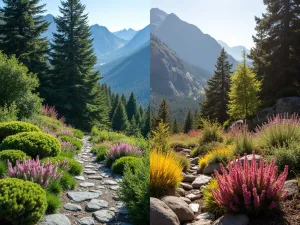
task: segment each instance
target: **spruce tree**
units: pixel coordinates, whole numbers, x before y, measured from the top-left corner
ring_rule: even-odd
[[[177,119],[174,119],[172,127],[172,133],[175,134],[179,133],[180,131],[179,122],[178,124]]]
[[[300,18],[300,1],[296,0],[269,0],[264,2],[267,12],[263,14],[261,18],[256,17],[256,35],[252,37],[256,46],[251,51],[250,57],[253,61],[254,70],[257,75],[259,80],[262,80],[262,89],[261,96],[265,106],[274,104],[277,99],[281,97],[300,95],[299,87],[300,85],[300,68],[299,64],[300,56]]]
[[[47,97],[46,92],[48,86],[48,69],[46,56],[49,51],[49,43],[47,38],[41,38],[41,35],[49,28],[49,23],[43,20],[42,14],[47,10],[44,10],[46,4],[41,4],[42,0],[3,0],[4,6],[0,10],[0,49],[6,54],[10,56],[15,55],[17,59],[27,67],[30,72],[37,74],[40,82],[40,86],[37,90],[43,98]]]
[[[109,116],[110,120],[112,120],[114,113],[116,109],[119,104],[120,100],[119,94],[116,94],[115,98],[114,96],[114,101],[110,111]]]
[[[143,123],[141,131],[143,136],[146,137],[150,132],[150,105],[149,105],[147,110],[145,111],[143,119]]]
[[[161,122],[167,124],[169,126],[171,124],[170,107],[167,102],[166,99],[162,99],[161,103],[160,103],[158,111],[158,115],[156,119],[157,120],[157,124]]]
[[[127,100],[125,95],[123,93],[121,96],[121,99],[120,99],[122,102],[124,106],[125,108],[127,104]]]
[[[139,111],[142,118],[144,115],[144,111],[145,111],[141,105],[139,108]]]
[[[127,115],[129,120],[130,120],[137,114],[138,110],[137,101],[136,103],[136,98],[133,92],[131,92],[129,99],[126,106]]]
[[[188,133],[189,131],[193,129],[193,116],[190,110],[189,109],[187,116],[185,120],[184,127],[184,133]]]
[[[228,93],[230,89],[230,75],[232,72],[232,64],[229,63],[228,56],[226,52],[223,48],[219,57],[216,64],[214,74],[207,83],[207,87],[205,90],[205,94],[206,98],[201,104],[201,115],[205,117],[209,117],[209,119],[216,120],[221,123],[225,122],[228,118],[227,109],[228,99]]]
[[[258,94],[261,89],[261,82],[257,80],[256,74],[252,70],[247,64],[246,59],[246,54],[244,50],[243,55],[243,63],[239,64],[236,72],[231,78],[231,86],[229,94],[229,98],[228,113],[232,119],[243,119],[253,115],[256,111],[259,106],[260,102]]]
[[[112,129],[115,131],[126,131],[128,129],[129,125],[128,119],[125,108],[122,102],[123,101],[120,101],[114,113],[112,120]]]
[[[66,0],[61,2],[62,6],[60,9],[61,16],[56,17],[55,21],[57,25],[57,33],[53,34],[54,38],[52,46],[51,61],[53,68],[51,79],[51,83],[53,90],[49,103],[56,106],[59,114],[64,115],[68,123],[82,129],[89,130],[92,125],[97,121],[98,124],[105,124],[108,118],[107,111],[105,104],[105,96],[101,89],[99,84],[100,76],[99,72],[93,69],[97,61],[93,48],[90,29],[88,23],[88,16],[85,12],[85,6],[78,0]]]

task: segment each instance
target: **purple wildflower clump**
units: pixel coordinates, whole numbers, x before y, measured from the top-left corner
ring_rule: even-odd
[[[108,165],[110,165],[116,160],[122,157],[127,156],[140,157],[144,154],[143,153],[138,147],[129,145],[130,144],[125,143],[121,143],[111,147],[111,149],[106,152],[106,161]]]
[[[72,137],[74,136],[72,131],[69,129],[63,129],[59,131],[58,134],[60,136],[66,135]]]
[[[59,181],[61,179],[62,173],[58,173],[58,168],[59,166],[57,162],[54,166],[51,162],[47,162],[46,164],[41,164],[41,163],[38,156],[36,160],[24,160],[21,164],[18,160],[15,167],[13,167],[11,163],[8,161],[8,176],[11,177],[30,181],[36,183],[40,185],[44,188],[48,188],[49,184],[55,181]],[[60,166],[66,168],[68,167],[68,163],[65,159]]]
[[[60,143],[63,151],[67,151],[67,152],[71,151],[75,151],[76,149],[76,148],[71,142],[67,141],[61,141]]]
[[[43,105],[42,107],[42,111],[44,115],[52,118],[56,119],[58,118],[58,114],[54,106]]]

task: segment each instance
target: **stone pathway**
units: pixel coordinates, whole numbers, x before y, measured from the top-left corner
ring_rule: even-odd
[[[62,208],[60,211],[61,214],[57,214],[46,216],[40,224],[45,225],[66,225],[70,224],[75,225],[102,225],[106,224],[113,225],[130,225],[128,217],[128,212],[125,206],[118,198],[117,191],[119,188],[119,183],[121,180],[121,176],[113,174],[110,169],[105,167],[104,162],[100,163],[94,163],[95,158],[94,155],[90,152],[92,148],[92,144],[89,140],[90,136],[84,136],[83,141],[83,147],[81,153],[74,158],[84,167],[84,173],[80,176],[75,176],[78,182],[77,189],[64,193],[62,197]]]

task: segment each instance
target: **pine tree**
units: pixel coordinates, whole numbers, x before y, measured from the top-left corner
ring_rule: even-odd
[[[137,114],[138,110],[137,101],[136,103],[136,98],[133,92],[131,92],[129,99],[126,106],[127,116],[128,114],[128,119],[130,120]]]
[[[170,134],[169,130],[170,130],[169,126],[161,121],[156,128],[156,129],[151,131],[151,137],[150,145],[151,149],[164,152],[168,152],[170,150],[170,146],[168,141]]]
[[[126,134],[129,136],[139,136],[141,133],[139,126],[134,117],[130,120],[130,123],[127,129]]]
[[[53,87],[52,97],[49,101],[51,105],[55,105],[59,113],[66,117],[67,122],[79,128],[89,130],[95,121],[100,124],[105,124],[108,118],[107,109],[105,105],[105,96],[102,92],[99,84],[100,76],[99,72],[93,69],[97,61],[93,48],[90,29],[88,23],[88,15],[84,13],[86,7],[78,0],[67,0],[61,2],[62,6],[60,9],[61,16],[56,17],[55,21],[57,25],[57,33],[54,33],[54,43],[52,44],[51,61],[53,68],[51,79],[52,89]]]
[[[138,125],[140,126],[142,122],[142,118],[139,111],[138,109],[137,111],[133,117],[133,119],[134,117],[137,124]]]
[[[125,95],[123,93],[121,96],[121,99],[120,99],[125,107],[127,104],[127,100]]]
[[[169,125],[171,124],[170,107],[167,102],[166,99],[162,99],[161,103],[160,103],[158,111],[158,115],[156,119],[157,120],[157,124],[161,122],[162,122]]]
[[[143,123],[141,131],[143,136],[146,137],[147,137],[147,136],[150,132],[150,105],[149,105],[147,110],[145,112],[143,118]]]
[[[219,57],[216,64],[214,74],[207,83],[207,87],[205,90],[206,99],[201,103],[201,115],[205,117],[209,117],[209,119],[217,120],[221,123],[225,122],[228,118],[227,109],[228,99],[228,93],[230,89],[230,75],[232,72],[232,64],[230,64],[228,60],[228,56],[226,52],[223,48]]]
[[[119,94],[116,94],[115,98],[114,96],[114,101],[110,111],[109,116],[110,120],[112,120],[114,113],[116,109],[119,104],[120,100]]]
[[[139,108],[139,111],[142,118],[144,115],[144,111],[145,111],[141,105]]]
[[[179,133],[180,131],[179,122],[178,124],[177,119],[174,119],[172,127],[172,133],[175,134]]]
[[[47,38],[41,38],[41,34],[45,32],[49,27],[49,23],[43,20],[42,14],[47,10],[44,10],[46,4],[41,4],[41,0],[18,0],[14,1],[10,0],[3,0],[4,7],[0,9],[0,49],[6,54],[10,56],[13,55],[28,68],[30,72],[37,74],[41,84],[37,90],[43,98],[46,97],[46,90],[48,86],[48,69],[46,56],[49,51],[49,43]]]
[[[187,116],[185,120],[184,127],[184,133],[188,133],[189,131],[193,129],[193,116],[190,110],[189,109]]]
[[[257,34],[253,36],[253,40],[256,45],[251,51],[250,57],[253,61],[254,70],[257,75],[259,80],[262,80],[262,88],[261,97],[265,105],[273,104],[279,98],[289,96],[300,95],[300,65],[299,67],[300,53],[300,4],[300,0],[269,0],[264,2],[267,12],[263,14],[261,18],[256,17],[256,30]]]
[[[128,119],[125,108],[122,102],[123,101],[120,101],[114,113],[112,120],[112,129],[115,131],[126,131],[128,129],[129,125]]]
[[[239,64],[236,72],[231,78],[231,86],[229,94],[229,102],[228,109],[229,107],[228,113],[232,119],[243,119],[254,114],[259,106],[260,102],[258,95],[261,88],[261,82],[257,80],[256,74],[252,70],[247,64],[246,59],[246,54],[244,50],[243,55],[243,63]]]

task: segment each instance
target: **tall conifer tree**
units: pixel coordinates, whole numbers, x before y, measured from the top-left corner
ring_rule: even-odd
[[[189,131],[193,129],[193,116],[190,110],[189,109],[187,116],[185,120],[184,127],[184,133],[188,133]]]
[[[119,101],[119,103],[116,109],[115,110],[112,120],[112,129],[115,131],[125,131],[129,128],[129,124],[128,119],[125,108],[122,102],[123,101]]]
[[[228,93],[230,89],[230,75],[232,72],[232,64],[230,64],[228,60],[228,56],[226,52],[223,48],[219,57],[216,64],[214,74],[210,79],[207,84],[208,87],[205,90],[206,99],[201,103],[201,115],[207,117],[211,119],[216,120],[221,123],[225,122],[228,118],[227,109],[228,99]]]
[[[136,99],[136,98],[133,92],[131,92],[129,99],[126,106],[127,116],[128,114],[128,119],[130,120],[137,114],[138,110]]]
[[[61,15],[55,18],[57,26],[57,33],[54,33],[54,42],[52,45],[51,61],[53,68],[51,81],[53,89],[52,98],[49,102],[56,106],[58,112],[66,117],[67,122],[82,129],[89,129],[96,122],[100,124],[107,124],[107,108],[105,105],[105,95],[101,90],[99,83],[100,77],[99,73],[93,69],[97,61],[93,48],[90,29],[88,23],[88,16],[85,12],[85,6],[78,0],[66,0],[61,2],[62,6],[59,8]]]
[[[169,127],[171,123],[170,107],[167,102],[166,99],[162,99],[162,100],[159,106],[157,120],[157,126],[158,124],[158,123],[162,122],[168,125]]]

